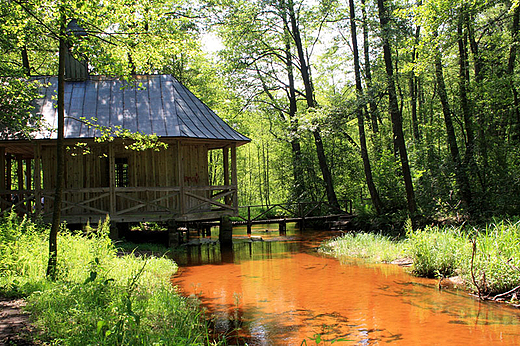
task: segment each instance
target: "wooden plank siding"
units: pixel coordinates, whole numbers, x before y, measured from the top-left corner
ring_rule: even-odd
[[[159,219],[174,218],[186,212],[191,218],[198,213],[210,212],[224,202],[225,196],[217,197],[222,193],[223,187],[209,187],[208,162],[209,143],[203,142],[191,142],[185,143],[178,140],[169,140],[167,149],[156,151],[150,149],[141,152],[125,149],[125,144],[121,139],[110,143],[97,143],[88,141],[89,154],[76,150],[68,150],[66,156],[64,208],[62,214],[64,219],[82,220],[89,219],[95,223],[107,213],[117,220],[138,219],[141,214],[144,220],[153,219],[155,214],[160,215]],[[53,195],[55,187],[55,146],[50,144],[39,144],[39,164],[42,168],[43,189],[41,193],[44,197],[43,214],[50,216],[53,206]],[[125,158],[128,163],[128,181],[125,187],[115,187],[116,163]],[[183,188],[186,193],[182,199],[180,195]],[[216,194],[216,204],[211,203]],[[229,214],[233,207],[225,210]],[[71,149],[74,142],[67,144]],[[181,171],[179,164],[181,158]]]

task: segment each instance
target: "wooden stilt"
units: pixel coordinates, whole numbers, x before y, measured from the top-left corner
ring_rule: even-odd
[[[220,244],[232,244],[232,224],[229,218],[229,216],[223,216],[220,221],[219,238]]]

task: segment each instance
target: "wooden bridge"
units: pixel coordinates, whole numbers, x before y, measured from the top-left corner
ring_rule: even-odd
[[[247,233],[251,234],[252,224],[270,224],[277,223],[281,232],[286,231],[286,222],[298,222],[303,229],[305,227],[305,223],[313,220],[336,221],[340,219],[350,219],[353,215],[352,200],[339,201],[343,205],[344,209],[336,207],[325,201],[288,203],[280,203],[268,205],[257,205],[243,206],[239,207],[239,220],[233,221],[233,225],[247,225]]]

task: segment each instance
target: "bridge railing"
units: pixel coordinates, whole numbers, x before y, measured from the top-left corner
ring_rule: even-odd
[[[338,201],[342,207],[339,208],[325,201],[307,202],[283,203],[279,203],[268,205],[259,205],[239,206],[239,218],[248,224],[261,220],[280,219],[302,219],[302,220],[313,217],[322,216],[333,215],[352,214],[352,200],[341,200],[343,201]]]

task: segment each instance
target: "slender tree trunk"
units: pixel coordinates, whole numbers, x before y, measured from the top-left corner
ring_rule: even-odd
[[[402,115],[399,109],[395,86],[391,53],[388,28],[389,22],[387,11],[383,0],[378,0],[378,5],[380,24],[382,32],[382,41],[384,58],[387,77],[387,89],[389,97],[389,112],[391,116],[393,134],[395,146],[398,148],[406,192],[407,202],[409,212],[413,218],[417,211],[415,196],[408,159],[402,124]]]
[[[478,151],[481,156],[482,168],[481,172],[477,169],[484,194],[486,194],[488,189],[487,178],[486,180],[489,165],[488,158],[488,151],[485,134],[485,130],[488,126],[486,123],[484,115],[480,107],[472,107],[471,111],[476,119],[477,131],[477,137]],[[480,53],[478,44],[475,38],[473,20],[473,15],[469,13],[469,8],[464,13],[464,26],[466,27],[469,44],[473,56],[474,64],[475,81],[476,83],[475,91],[478,98],[484,78],[483,73],[483,69],[484,63]],[[469,80],[467,82],[469,86]]]
[[[303,50],[303,46],[294,8],[293,0],[287,0],[288,12],[292,29],[292,34],[297,50],[300,63],[300,67],[302,78],[304,84],[307,106],[310,108],[316,108],[316,103],[314,97],[314,92],[309,72],[309,68],[306,57]],[[331,206],[339,209],[339,205],[333,184],[333,180],[326,157],[322,139],[319,129],[315,129],[312,133],[314,138],[319,164],[325,185],[328,201]]]
[[[58,74],[58,91],[57,110],[58,122],[56,151],[57,149],[56,176],[56,186],[54,198],[54,204],[51,228],[49,238],[49,257],[47,269],[47,277],[52,280],[56,280],[57,270],[57,237],[61,219],[62,195],[63,195],[65,162],[64,157],[64,99],[65,77],[65,55],[68,53],[65,40],[66,30],[66,20],[63,5],[60,5],[59,59]]]
[[[298,120],[296,116],[297,110],[297,100],[293,69],[293,63],[290,40],[290,34],[288,30],[288,21],[285,12],[283,18],[285,26],[285,50],[287,74],[289,87],[288,94],[289,106],[290,138],[292,153],[293,174],[294,180],[294,193],[296,201],[303,200],[306,190],[300,140],[298,136]]]
[[[354,0],[349,0],[350,16],[351,34],[354,58],[355,77],[357,96],[357,105],[356,110],[358,122],[358,127],[361,151],[361,155],[363,162],[365,176],[367,184],[373,205],[377,214],[381,214],[383,207],[377,190],[373,180],[372,172],[368,154],[365,134],[364,119],[362,103],[363,90],[362,88],[359,57],[357,38],[357,34],[355,18],[355,9]]]
[[[417,111],[417,106],[418,84],[418,78],[415,73],[414,68],[410,72],[410,85],[411,107],[412,129],[414,138],[418,145],[421,141],[421,136],[419,131]],[[419,42],[420,30],[420,26],[416,26],[415,41],[412,53],[412,64],[415,64],[417,57],[417,52],[416,47]]]
[[[467,88],[469,80],[469,74],[467,54],[467,36],[463,29],[463,14],[464,10],[462,7],[457,27],[459,55],[459,89],[461,108],[463,115],[464,123],[466,131],[466,148],[465,161],[468,165],[474,160],[474,129],[467,92]]]
[[[507,71],[510,79],[511,90],[513,95],[513,108],[514,120],[518,126],[517,130],[520,129],[520,107],[518,93],[516,86],[512,78],[514,74],[514,70],[518,46],[520,42],[520,35],[519,31],[520,27],[520,6],[516,6],[513,14],[512,33],[512,43],[510,48]],[[516,135],[520,138],[520,132]]]
[[[369,40],[368,19],[366,13],[365,0],[361,0],[362,5],[361,8],[362,15],[363,39],[364,61],[365,73],[365,78],[369,99],[368,97],[369,104],[371,124],[373,133],[376,134],[379,132],[378,119],[378,108],[374,98],[372,94],[372,79],[370,58],[369,47]]]
[[[23,46],[21,50],[22,62],[23,67],[25,75],[28,76],[32,75],[31,74],[30,64],[28,55],[27,48],[26,46]]]
[[[440,49],[437,47],[435,58],[435,74],[438,87],[438,92],[443,112],[447,134],[448,145],[449,147],[452,159],[455,165],[455,176],[462,200],[466,206],[470,206],[471,202],[471,191],[469,181],[463,166],[462,166],[454,128],[452,120],[452,116],[449,104],[444,80]]]

